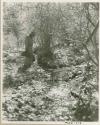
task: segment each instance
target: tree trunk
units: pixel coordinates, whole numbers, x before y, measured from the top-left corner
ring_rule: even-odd
[[[22,53],[22,56],[25,56],[25,59],[24,64],[21,70],[24,71],[30,67],[32,64],[34,60],[35,62],[35,56],[34,58],[32,47],[33,49],[33,42],[34,32],[33,32],[28,36],[26,37],[25,42],[25,52]]]

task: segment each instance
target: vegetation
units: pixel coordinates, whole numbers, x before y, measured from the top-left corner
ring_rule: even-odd
[[[3,61],[4,65],[3,72],[3,119],[10,121],[65,121],[69,120],[76,121],[98,121],[98,86],[99,52],[99,14],[99,3],[4,3],[4,14],[3,21],[4,19],[3,30],[4,35],[3,50]]]

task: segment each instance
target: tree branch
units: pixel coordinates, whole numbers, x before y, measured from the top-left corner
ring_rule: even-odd
[[[82,43],[85,48],[87,52],[89,57],[93,63],[97,66],[98,66],[98,63],[94,61],[94,60],[90,54],[90,53],[86,45]]]
[[[94,29],[88,38],[86,42],[86,45],[92,38],[92,37],[97,30],[97,29],[99,25],[99,20]]]
[[[94,28],[95,26],[95,25],[92,21],[90,17],[91,16],[87,16],[87,18],[92,25]]]

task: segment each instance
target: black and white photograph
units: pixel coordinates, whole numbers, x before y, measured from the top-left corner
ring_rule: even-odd
[[[2,19],[3,23],[2,32],[2,94],[2,120],[7,122],[11,122],[15,121],[18,122],[22,121],[37,122],[41,121],[52,122],[60,122],[73,121],[88,122],[99,122],[99,3],[97,2],[31,2],[14,2],[3,2],[2,8],[2,12],[3,16]]]

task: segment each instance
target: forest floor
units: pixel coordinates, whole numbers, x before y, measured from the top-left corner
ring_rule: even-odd
[[[61,121],[76,120],[74,116],[74,108],[77,102],[77,98],[76,100],[70,93],[72,91],[79,94],[80,92],[80,88],[84,85],[82,81],[84,77],[84,71],[86,64],[84,62],[79,65],[73,66],[73,65],[69,67],[63,68],[65,69],[63,75],[66,79],[63,79],[63,81],[51,81],[51,77],[49,72],[47,72],[44,70],[34,62],[33,64],[26,72],[22,73],[18,72],[18,68],[23,64],[24,58],[19,53],[15,52],[5,52],[4,55],[4,79],[3,100],[3,120],[14,121]],[[94,85],[96,81],[96,78],[92,79],[91,78],[92,84],[94,79]],[[78,74],[73,77],[73,73],[77,73]],[[87,95],[83,97],[87,99]]]

